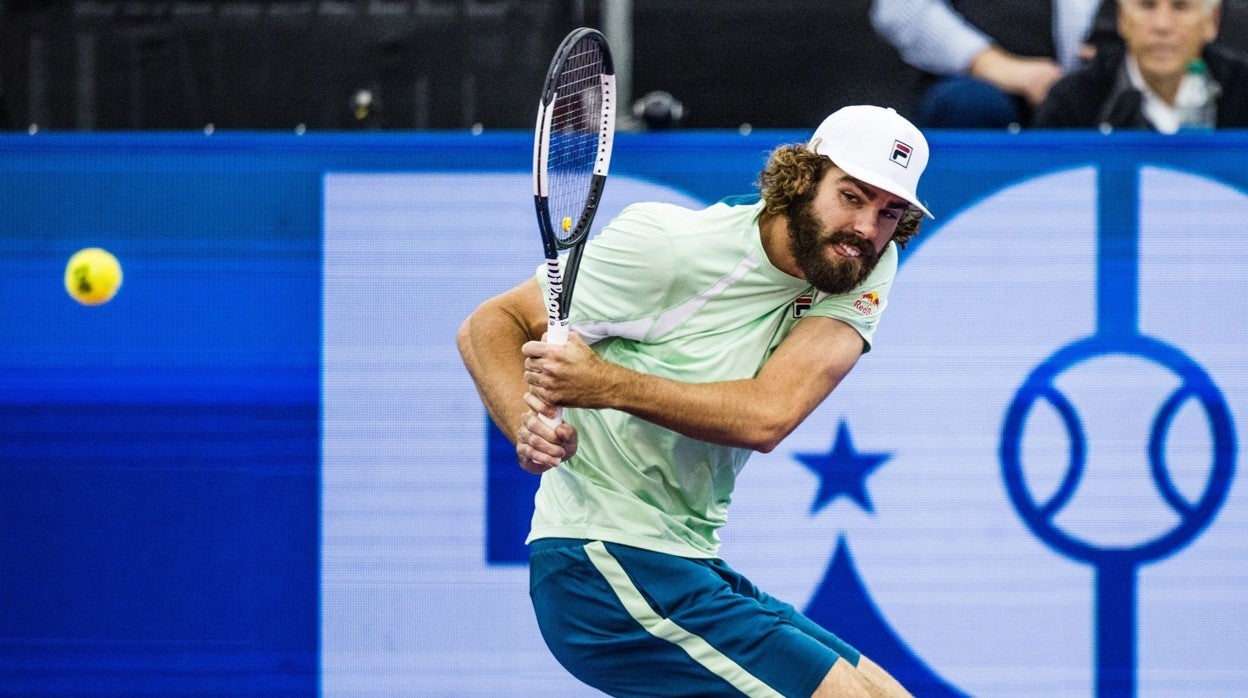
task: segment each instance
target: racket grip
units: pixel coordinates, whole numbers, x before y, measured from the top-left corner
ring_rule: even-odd
[[[557,427],[563,423],[562,416],[562,407],[555,407],[555,417],[549,417],[543,414],[539,414],[540,419],[549,426],[553,428]]]
[[[569,332],[569,324],[564,320],[563,322],[556,322],[548,323],[548,327],[545,341],[552,344],[563,345],[567,343]]]
[[[569,326],[566,321],[549,323],[545,340],[548,343],[562,345],[567,343],[569,331]],[[539,415],[542,421],[553,428],[562,423],[562,408],[555,407],[555,417],[548,417],[545,415]]]

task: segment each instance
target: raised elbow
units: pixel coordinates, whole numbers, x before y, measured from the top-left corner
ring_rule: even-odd
[[[780,441],[778,440],[769,440],[771,439],[757,443],[751,449],[759,453],[770,453],[779,445]]]
[[[772,414],[756,421],[755,428],[750,430],[748,447],[755,451],[762,453],[769,453],[779,446],[796,427],[798,422],[783,415]]]
[[[456,336],[456,345],[462,359],[466,361],[469,357],[471,348],[471,328],[472,318],[471,315],[462,322],[458,329]]]

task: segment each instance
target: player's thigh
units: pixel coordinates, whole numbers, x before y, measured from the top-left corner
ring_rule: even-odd
[[[847,660],[851,666],[857,666],[860,660],[861,655],[859,651],[836,635],[798,611],[791,605],[764,594],[763,593],[761,603],[785,618],[801,631],[821,644],[831,649],[838,655]]]
[[[765,608],[791,623],[800,631],[832,650],[839,656],[845,658],[851,666],[857,666],[861,656],[860,652],[835,634],[804,615],[791,605],[770,595],[758,588],[747,578],[733,570],[721,561],[716,561],[716,565],[721,569],[721,575],[730,580],[733,588],[739,594],[754,598]]]
[[[577,677],[613,695],[706,695],[810,696],[838,658],[836,651],[795,624],[801,614],[783,612],[760,600],[750,584],[717,561],[689,560],[613,544],[595,543],[574,548],[536,550],[532,556],[533,596],[543,634],[558,659]],[[587,567],[577,559],[582,555],[591,563]]]
[[[536,616],[543,638],[555,658],[576,678],[612,696],[646,698],[666,696],[732,696],[741,694],[731,684],[692,659],[683,645],[657,635],[635,617],[637,610],[628,608],[608,579],[589,558],[583,541],[539,541],[530,555],[531,595]]]

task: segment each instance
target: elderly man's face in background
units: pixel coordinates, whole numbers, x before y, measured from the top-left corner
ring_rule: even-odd
[[[1118,27],[1130,53],[1135,57],[1143,76],[1150,83],[1181,79],[1189,64],[1200,57],[1202,49],[1216,38],[1220,13],[1220,6],[1207,0],[1119,0]]]

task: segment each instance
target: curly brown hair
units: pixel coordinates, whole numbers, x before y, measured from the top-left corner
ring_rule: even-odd
[[[772,151],[757,183],[760,189],[766,212],[770,214],[784,214],[796,200],[813,195],[813,188],[834,164],[831,159],[810,149],[803,144],[782,145]],[[907,242],[919,233],[924,214],[916,207],[910,205],[899,221],[892,238],[903,249]]]

